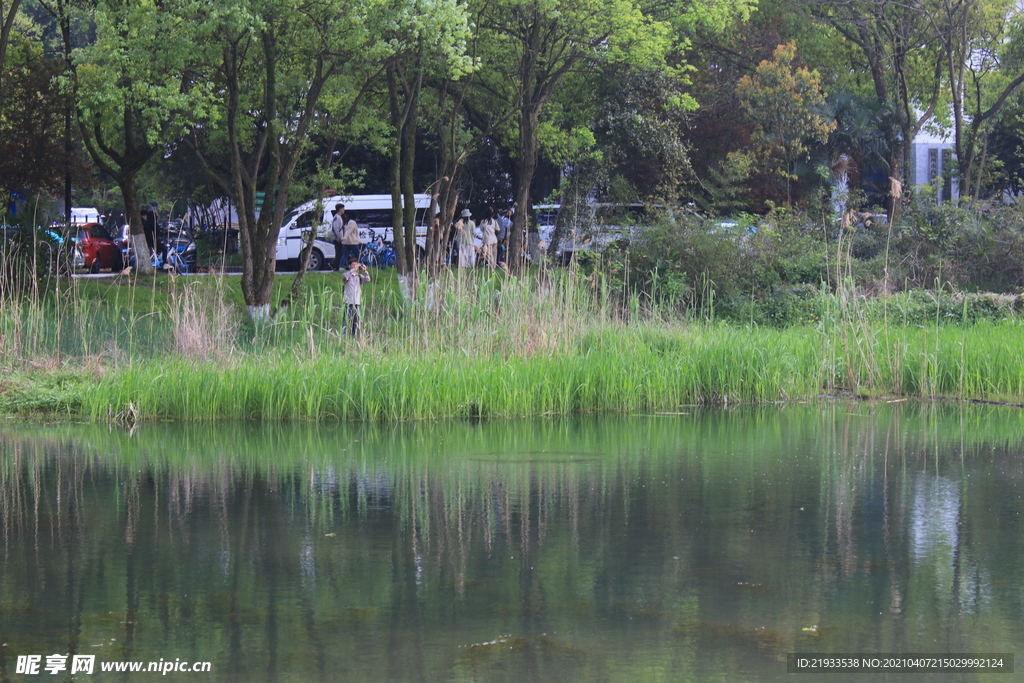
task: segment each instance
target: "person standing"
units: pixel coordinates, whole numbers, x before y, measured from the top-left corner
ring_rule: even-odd
[[[510,207],[497,216],[500,227],[497,237],[498,239],[498,263],[505,263],[507,252],[507,242],[508,236],[512,223],[513,208]]]
[[[456,240],[458,244],[459,258],[459,268],[468,268],[473,267],[476,263],[475,236],[476,226],[472,218],[471,211],[467,208],[462,211],[460,220],[456,224]]]
[[[357,258],[351,257],[348,261],[348,269],[342,273],[344,284],[343,296],[347,311],[348,325],[353,338],[358,338],[360,329],[360,321],[359,310],[361,306],[361,286],[371,281],[367,267],[359,262]]]
[[[479,226],[482,234],[482,245],[481,254],[486,265],[493,268],[497,266],[497,245],[498,241],[497,234],[500,230],[500,225],[494,216],[493,208],[488,208],[485,213],[484,217]]]
[[[345,263],[350,259],[355,258],[358,262],[361,243],[359,235],[359,228],[353,213],[345,211],[344,205],[340,205],[339,212],[342,216],[342,220],[344,225],[343,237],[342,239]]]
[[[344,204],[332,210],[332,217],[331,229],[333,241],[335,248],[335,258],[333,266],[334,270],[338,271],[342,269],[344,226]]]

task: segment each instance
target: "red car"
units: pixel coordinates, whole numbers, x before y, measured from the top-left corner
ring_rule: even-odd
[[[83,264],[91,273],[97,273],[102,269],[111,269],[116,272],[123,269],[122,249],[112,239],[105,227],[98,223],[88,223],[78,228],[78,236],[77,247],[81,255]]]

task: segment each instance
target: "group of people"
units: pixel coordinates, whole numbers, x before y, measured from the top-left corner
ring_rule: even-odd
[[[371,280],[367,267],[359,261],[359,252],[361,244],[359,236],[359,229],[352,212],[346,212],[344,204],[339,204],[332,212],[331,231],[335,246],[335,256],[334,271],[342,270],[343,263],[345,268],[341,275],[344,283],[343,295],[348,321],[346,328],[354,338],[359,336],[360,327],[361,287]]]
[[[479,250],[479,257],[487,267],[497,267],[504,259],[504,248],[512,222],[514,207],[500,213],[492,207],[488,207],[479,225],[473,221],[471,211],[467,208],[462,211],[460,217],[454,224],[454,240],[458,249],[458,264],[461,269],[476,266],[478,253],[475,244],[477,229],[480,229],[482,245]]]
[[[360,242],[358,225],[351,212],[346,213],[345,204],[338,204],[336,208],[332,210],[332,218],[331,230],[335,245],[335,257],[334,270],[338,271],[352,259],[358,261],[361,242]]]

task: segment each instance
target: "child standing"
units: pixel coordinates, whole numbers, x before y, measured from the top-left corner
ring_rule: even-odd
[[[355,338],[359,336],[359,309],[361,305],[361,286],[371,280],[367,268],[354,257],[350,257],[348,261],[348,269],[341,274],[344,281],[344,301],[347,307],[348,321],[352,336]]]

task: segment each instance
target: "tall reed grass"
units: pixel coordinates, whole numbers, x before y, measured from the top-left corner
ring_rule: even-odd
[[[184,280],[168,294],[139,285],[110,293],[103,306],[65,290],[42,302],[6,301],[0,309],[0,363],[11,369],[31,359],[45,359],[64,370],[90,358],[87,378],[48,390],[56,398],[23,403],[34,408],[49,405],[93,419],[186,419],[407,420],[455,417],[550,415],[589,412],[680,412],[690,405],[783,401],[845,392],[863,396],[952,397],[1020,402],[1024,397],[1024,350],[1017,341],[1022,330],[1014,319],[996,323],[912,326],[867,321],[852,290],[822,295],[823,318],[816,324],[779,329],[723,324],[703,310],[689,317],[653,305],[657,298],[612,291],[599,270],[589,275],[558,269],[515,279],[502,273],[454,272],[420,286],[410,301],[401,296],[395,283],[377,273],[365,293],[362,339],[345,336],[339,280],[325,279],[264,326],[241,323],[226,279]]]

